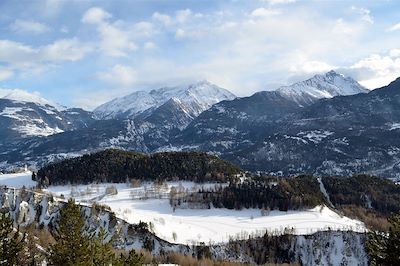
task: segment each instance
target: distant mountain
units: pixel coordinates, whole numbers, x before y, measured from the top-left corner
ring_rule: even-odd
[[[13,100],[11,101],[21,102],[25,102],[34,103],[43,106],[52,106],[59,110],[61,110],[66,109],[66,108],[60,105],[54,103],[46,99],[41,97],[39,94],[35,93],[31,93],[24,90],[18,89],[0,89],[0,99]]]
[[[250,97],[238,98],[231,101],[226,101],[216,104],[210,109],[204,112],[179,135],[176,138],[179,144],[193,146],[200,146],[207,142],[211,145],[210,149],[216,146],[221,145],[226,148],[240,142],[240,138],[245,142],[250,143],[261,135],[269,132],[275,128],[276,121],[281,119],[288,115],[299,112],[304,108],[314,103],[323,98],[330,98],[340,95],[351,95],[359,93],[365,93],[369,91],[364,88],[351,78],[339,74],[334,71],[330,71],[323,75],[317,75],[307,80],[296,83],[290,86],[282,87],[275,91],[264,91],[256,93]]]
[[[339,96],[327,99],[321,99],[310,105],[304,107],[291,105],[285,105],[288,112],[281,115],[273,116],[262,113],[255,115],[251,114],[263,103],[269,107],[271,96],[263,100],[258,93],[248,98],[236,99],[235,108],[230,110],[232,102],[224,102],[216,105],[202,114],[189,125],[186,129],[172,140],[171,147],[194,147],[199,150],[205,150],[222,156],[237,163],[246,169],[264,171],[270,173],[288,175],[302,173],[310,173],[320,175],[350,175],[356,173],[365,172],[400,179],[400,78],[387,86],[370,92],[346,96]],[[246,106],[255,106],[248,110]]]
[[[156,89],[149,91],[138,91],[126,96],[114,99],[98,107],[94,111],[95,115],[100,119],[124,118],[133,118],[139,115],[148,115],[155,109],[172,99],[174,99],[189,116],[193,118],[209,108],[214,104],[224,100],[231,100],[235,98],[235,95],[228,91],[206,81],[201,81],[190,85],[178,87],[167,87]]]
[[[35,136],[47,136],[69,130],[73,130],[88,126],[93,121],[93,117],[91,113],[78,108],[68,109],[58,105],[54,105],[49,101],[37,95],[18,89],[10,90],[0,89],[0,137],[1,141],[5,141],[9,138],[15,138]]]
[[[291,85],[278,88],[277,91],[283,96],[294,101],[300,105],[308,105],[319,99],[326,98],[331,98],[337,96],[344,96],[362,93],[367,93],[370,91],[359,84],[359,83],[350,77],[347,77],[332,70],[324,74],[318,74],[309,79]]]
[[[145,152],[180,150],[196,150],[209,152],[236,163],[246,170],[263,171],[271,174],[294,175],[301,173],[308,173],[318,175],[348,175],[364,172],[400,180],[400,78],[387,86],[365,93],[330,98],[314,99],[306,104],[302,104],[279,91],[268,91],[256,93],[252,96],[219,102],[193,119],[190,113],[180,99],[172,97],[162,105],[136,115],[133,119],[119,120],[99,120],[87,127],[46,137],[33,137],[11,142],[0,144],[0,167],[4,169],[11,164],[25,162],[42,165],[48,161],[112,147]],[[346,78],[349,82],[335,89],[349,92],[348,88],[353,84],[352,80]]]

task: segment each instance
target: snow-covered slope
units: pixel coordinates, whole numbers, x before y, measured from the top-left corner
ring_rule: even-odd
[[[50,104],[50,102],[37,96],[32,98],[24,92],[14,91],[6,95],[3,90],[3,98],[0,98],[0,141],[4,141],[10,138],[15,138],[33,136],[46,136],[62,132],[85,127],[93,120],[91,113],[78,108],[62,110]]]
[[[170,194],[172,187],[177,191],[186,191],[195,192],[202,188],[208,189],[228,184],[214,183],[197,183],[185,181],[167,182],[157,187],[154,183],[146,182],[137,187],[132,187],[125,183],[106,183],[71,186],[50,186],[45,190],[57,196],[63,195],[67,198],[73,198],[83,204],[90,204],[94,202],[109,206],[116,216],[132,224],[140,223],[140,221],[153,223],[153,232],[159,237],[171,243],[186,244],[192,244],[200,242],[209,243],[226,243],[232,238],[241,239],[246,238],[250,235],[261,236],[267,231],[272,234],[281,234],[285,228],[293,228],[293,235],[309,235],[319,231],[331,230],[344,231],[365,232],[365,227],[362,222],[342,216],[325,206],[318,206],[312,209],[292,211],[281,211],[275,210],[263,215],[259,209],[232,210],[221,208],[173,208],[170,204]],[[0,175],[0,184],[20,188],[24,186],[30,188],[35,184],[31,179],[30,171],[24,173]],[[119,192],[115,195],[107,194],[106,189],[111,186],[115,187]]]
[[[235,98],[235,95],[228,91],[206,81],[201,81],[194,84],[180,87],[167,87],[156,89],[149,91],[138,91],[126,96],[115,99],[100,106],[94,110],[94,112],[98,118],[103,119],[135,117],[137,115],[144,112],[150,112],[173,98],[180,102],[189,115],[195,117],[205,110],[209,108],[214,104],[224,100],[230,100]]]
[[[359,84],[359,83],[350,77],[347,77],[332,70],[324,74],[319,74],[307,80],[296,83],[291,85],[278,88],[277,91],[283,96],[293,100],[300,105],[305,105],[309,104],[313,102],[317,99],[326,98],[331,98],[337,96],[344,96],[357,94],[362,93],[366,93],[370,91]]]
[[[114,215],[105,208],[98,206],[94,208],[87,204],[81,205],[82,214],[85,218],[85,228],[90,234],[98,233],[101,227],[106,231],[107,238],[116,249],[146,249],[154,255],[158,255],[173,252],[195,257],[204,255],[205,246],[209,251],[210,258],[214,260],[229,260],[248,263],[252,265],[273,261],[285,261],[305,265],[368,265],[368,258],[364,246],[366,234],[349,231],[327,231],[319,232],[309,235],[302,235],[284,236],[279,241],[285,247],[285,251],[265,258],[258,256],[254,250],[266,253],[272,247],[265,245],[264,237],[258,238],[252,238],[245,241],[233,241],[228,243],[211,245],[211,243],[203,243],[200,247],[189,245],[172,244],[159,238],[138,224],[130,224]],[[59,212],[65,203],[65,199],[43,193],[34,192],[28,189],[20,189],[0,187],[0,208],[8,213],[17,225],[23,227],[32,226],[37,227],[41,226],[50,230],[55,228]],[[161,223],[163,218],[151,221]],[[177,231],[178,240],[182,232]],[[142,206],[146,209],[146,200]],[[197,233],[192,228],[192,234]],[[168,226],[168,220],[164,224]],[[191,219],[189,214],[186,218]]]
[[[5,99],[20,102],[28,102],[38,104],[44,106],[49,105],[54,107],[58,110],[63,110],[66,108],[41,97],[38,93],[30,93],[24,90],[18,89],[0,89],[0,99]]]

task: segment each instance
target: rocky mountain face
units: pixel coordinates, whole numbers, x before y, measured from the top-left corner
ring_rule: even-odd
[[[40,111],[46,108],[52,109],[41,112],[49,115],[40,119],[35,118],[36,113],[30,112],[26,114],[23,120],[24,123],[41,123],[48,128],[47,134],[40,132],[36,133],[31,131],[29,137],[21,138],[21,134],[15,134],[15,138],[8,138],[7,141],[0,142],[0,150],[4,151],[3,166],[6,160],[8,165],[22,161],[34,165],[41,165],[49,161],[65,158],[109,147],[121,147],[132,150],[150,152],[161,146],[167,145],[172,137],[182,130],[202,112],[216,102],[236,98],[233,94],[206,81],[202,81],[185,87],[162,88],[148,92],[138,92],[125,97],[116,99],[96,109],[93,114],[79,109],[70,109],[59,111],[44,99],[38,100],[34,103],[16,102],[22,109],[14,109],[14,118],[28,108],[31,104]],[[15,130],[21,131],[20,127],[14,126]],[[98,110],[107,110],[108,113],[102,112]],[[13,119],[15,123],[22,120]],[[49,123],[51,121],[57,122],[57,124]],[[15,101],[9,101],[9,105]],[[97,120],[92,119],[95,115]],[[103,119],[98,119],[101,115]],[[39,137],[44,135],[48,137]]]
[[[48,136],[66,131],[75,130],[89,126],[94,120],[92,114],[79,108],[66,109],[36,95],[20,90],[0,90],[0,137],[1,141],[6,141],[10,139],[31,137],[34,136]]]
[[[335,97],[330,99],[322,99],[306,107],[297,107],[283,115],[271,120],[270,117],[260,116],[256,119],[240,119],[248,116],[244,108],[239,109],[243,116],[238,116],[226,114],[226,118],[221,118],[221,110],[228,108],[226,103],[220,103],[201,115],[182,132],[175,140],[177,147],[183,143],[194,146],[199,149],[211,151],[236,162],[246,169],[259,170],[274,174],[281,174],[288,175],[302,173],[310,173],[318,175],[346,175],[363,172],[395,178],[399,178],[400,171],[399,167],[400,157],[399,140],[400,78],[387,86],[369,93]],[[223,128],[213,122],[217,119],[231,122]],[[197,132],[203,139],[190,138]],[[261,99],[252,99],[251,105]],[[250,99],[238,99],[244,102]],[[205,139],[213,140],[205,143]]]
[[[388,86],[366,93],[364,89],[353,80],[333,72],[322,75],[317,75],[302,83],[294,84],[290,90],[286,87],[275,91],[260,92],[248,97],[226,100],[215,104],[195,117],[185,101],[175,96],[159,105],[135,114],[133,118],[123,120],[119,119],[97,120],[87,127],[45,137],[31,137],[0,144],[0,166],[4,170],[17,163],[42,165],[50,160],[58,159],[111,147],[147,152],[178,150],[198,150],[213,153],[240,165],[244,169],[280,175],[295,175],[301,173],[308,173],[318,175],[349,175],[362,172],[400,179],[400,80],[396,80]],[[286,91],[292,91],[296,88],[302,92],[295,95],[303,95],[316,90],[320,92],[318,97],[307,96],[307,101],[294,98]],[[320,99],[321,95],[328,97]]]

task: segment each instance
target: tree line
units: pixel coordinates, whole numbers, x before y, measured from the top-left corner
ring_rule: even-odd
[[[294,178],[279,179],[271,177],[256,177],[248,178],[244,180],[236,179],[236,182],[232,182],[227,186],[217,186],[211,189],[201,189],[196,193],[188,194],[181,198],[171,199],[171,203],[176,207],[188,203],[192,203],[196,201],[210,207],[211,205],[217,208],[222,208],[235,209],[239,210],[245,208],[257,208],[265,210],[270,210],[277,209],[283,211],[298,209],[311,208],[325,203],[324,195],[320,192],[318,182],[315,177],[305,175]]]
[[[300,175],[302,176],[282,178],[263,176],[254,176],[243,179],[236,178],[230,182],[228,186],[218,186],[211,188],[198,190],[197,192],[171,195],[170,202],[173,207],[188,206],[193,206],[223,208],[233,209],[254,208],[258,208],[264,210],[278,210],[285,211],[312,208],[323,204],[329,206],[333,205],[336,209],[340,210],[350,206],[355,206],[362,209],[373,212],[387,218],[392,214],[400,212],[400,186],[392,181],[383,178],[366,175],[357,175],[349,177],[325,177],[321,178],[322,185],[316,177],[307,175]],[[321,192],[321,185],[325,188],[327,195]]]

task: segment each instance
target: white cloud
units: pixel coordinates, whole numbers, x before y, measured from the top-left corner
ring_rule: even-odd
[[[80,60],[93,49],[90,46],[75,39],[61,39],[50,44],[37,47],[33,47],[21,43],[8,40],[0,40],[0,60],[7,67],[8,71],[2,73],[2,78],[10,77],[10,71],[20,74],[22,76],[33,75],[41,73],[50,67],[63,62],[64,61],[75,61]]]
[[[129,52],[137,50],[138,47],[128,34],[126,32],[111,24],[103,24],[99,26],[98,30],[101,36],[101,42],[100,47],[103,52],[107,55],[115,57],[121,57],[126,56]]]
[[[370,10],[369,10],[365,8],[353,6],[352,5],[351,10],[355,12],[361,16],[361,20],[370,24],[373,24],[374,22],[374,20],[371,14]]]
[[[9,64],[16,65],[23,65],[30,62],[35,61],[38,56],[38,50],[31,47],[27,45],[21,43],[8,40],[0,40],[0,61],[5,62]]]
[[[332,32],[336,34],[354,35],[361,31],[362,29],[362,27],[360,25],[352,23],[347,22],[342,18],[338,18],[334,24]]]
[[[180,29],[177,29],[175,33],[175,37],[179,39],[180,38],[186,37],[185,36],[185,31],[183,29],[179,28]]]
[[[144,48],[147,50],[152,50],[157,48],[157,45],[153,42],[152,42],[148,41],[150,42],[145,42],[144,44]]]
[[[76,61],[81,59],[89,52],[93,49],[88,45],[83,44],[75,38],[73,39],[64,39],[58,40],[53,43],[42,48],[42,53],[44,54],[43,58],[47,61]]]
[[[307,61],[303,62],[299,62],[292,66],[291,69],[292,72],[296,72],[296,74],[308,74],[321,73],[329,71],[335,68],[335,67],[327,63],[320,61]]]
[[[30,33],[35,34],[40,34],[48,32],[50,29],[48,26],[42,23],[36,21],[30,20],[22,20],[18,19],[11,23],[9,27],[11,30],[20,34]]]
[[[389,28],[388,27],[388,31],[393,31],[400,30],[400,23],[398,23],[394,25]]]
[[[178,10],[176,13],[176,21],[179,23],[185,23],[187,20],[192,14],[192,13],[190,9],[187,9],[183,10]]]
[[[183,43],[182,50],[177,51],[170,47],[178,56],[161,55],[157,53],[149,53],[137,63],[132,65],[137,74],[136,86],[151,83],[161,85],[175,81],[175,84],[183,80],[207,79],[231,90],[241,96],[260,90],[268,88],[265,84],[284,84],[295,76],[308,76],[315,73],[328,71],[342,65],[343,60],[350,61],[348,51],[354,51],[354,57],[360,52],[358,40],[367,29],[367,23],[361,19],[339,19],[316,13],[311,13],[306,10],[285,10],[285,16],[277,16],[281,10],[274,7],[261,7],[237,14],[226,11],[203,14],[202,18],[198,19],[192,14],[186,18],[184,23],[179,23],[176,17],[177,11],[171,16],[155,12],[152,17],[153,26],[162,37],[171,35]],[[158,50],[166,49],[162,43]]]
[[[133,39],[133,34],[128,30],[123,28],[121,21],[117,21],[113,23],[108,20],[113,16],[102,9],[97,7],[93,7],[86,11],[82,18],[82,22],[96,25],[99,34],[101,39],[99,46],[100,49],[105,55],[115,57],[122,57],[126,56],[131,52],[139,49]],[[134,30],[142,31],[144,28],[148,31],[150,26],[151,28],[151,23],[144,22],[135,24]]]
[[[164,26],[169,27],[180,24],[184,24],[186,23],[192,18],[200,19],[204,17],[204,15],[200,13],[196,13],[194,15],[193,12],[189,9],[184,9],[182,10],[178,10],[176,11],[174,16],[166,15],[168,14],[163,14],[158,12],[154,12],[152,16],[152,19],[156,21],[161,22]]]
[[[108,71],[106,72],[101,72],[97,74],[98,78],[112,84],[115,84],[124,88],[133,86],[136,83],[137,79],[137,74],[136,70],[132,67],[127,66],[118,64],[114,66]]]
[[[85,12],[82,18],[82,22],[92,24],[99,24],[104,22],[112,17],[110,13],[107,12],[101,8],[97,7],[92,7]]]
[[[10,78],[14,75],[13,71],[6,69],[0,69],[0,81],[2,81],[6,80]]]
[[[371,38],[376,31],[389,26],[376,18],[376,26],[370,27],[374,20],[372,14],[375,9],[353,7],[347,3],[326,4],[322,1],[302,2],[289,6],[283,6],[297,1],[293,0],[259,0],[258,2],[234,1],[236,5],[226,4],[214,4],[208,7],[187,5],[190,9],[179,10],[168,8],[151,11],[146,19],[144,12],[138,15],[126,16],[127,12],[115,13],[99,7],[92,7],[93,3],[77,4],[81,21],[81,30],[67,19],[55,24],[58,28],[52,32],[59,35],[61,26],[65,26],[68,36],[76,34],[87,40],[91,40],[90,44],[74,39],[60,40],[38,46],[4,40],[0,42],[0,61],[5,63],[5,68],[19,77],[21,68],[27,73],[31,71],[43,71],[47,65],[57,65],[63,62],[80,60],[91,51],[95,51],[100,57],[90,57],[83,67],[91,69],[106,87],[110,84],[125,87],[148,85],[176,84],[184,80],[208,79],[235,92],[239,95],[247,95],[252,92],[268,88],[266,84],[286,83],[293,78],[326,71],[340,67],[355,73],[359,80],[367,82],[387,79],[394,71],[399,51],[393,50],[376,58],[369,56],[372,52],[393,47],[399,36],[384,33],[379,40]],[[70,5],[63,1],[61,10],[70,11]],[[42,43],[53,36],[44,36],[35,43]],[[400,30],[400,25],[392,25],[391,30]],[[42,0],[57,5],[58,0]]]
[[[400,49],[391,49],[389,52],[389,56],[395,58],[400,57]]]
[[[264,8],[257,8],[251,12],[251,16],[258,17],[264,17],[273,15],[277,15],[281,14],[281,11],[277,10],[278,9]]]
[[[157,33],[157,31],[152,23],[144,21],[140,21],[142,22],[135,23],[132,28],[132,32],[128,32],[127,34],[131,34],[136,36],[149,37],[150,37]]]
[[[400,54],[399,49],[392,49],[386,54],[373,54],[365,58],[360,60],[351,66],[350,69],[362,85],[372,89],[384,86],[400,76]]]
[[[166,26],[168,26],[172,24],[172,18],[168,15],[162,14],[158,12],[154,12],[156,13],[153,13],[152,17],[153,19],[162,23]]]
[[[260,0],[263,2],[267,3],[271,5],[275,5],[284,4],[294,3],[297,1],[295,0]]]

